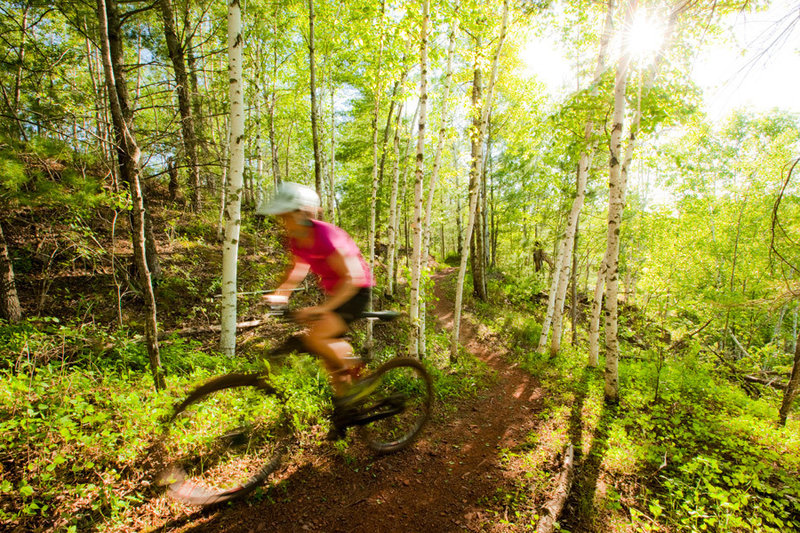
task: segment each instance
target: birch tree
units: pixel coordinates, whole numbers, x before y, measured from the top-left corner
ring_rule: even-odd
[[[380,110],[382,83],[381,75],[382,69],[382,61],[384,42],[384,3],[382,2],[380,7],[379,33],[379,39],[377,55],[374,92],[374,105],[372,119],[372,182],[370,202],[369,254],[369,265],[373,272],[375,268],[375,248],[376,234],[378,189],[379,185],[378,162],[378,121]],[[372,344],[373,320],[368,321],[365,343],[369,348]],[[366,309],[373,310],[373,297],[371,292]]]
[[[223,250],[222,282],[221,325],[220,349],[227,356],[235,356],[237,309],[237,263],[239,235],[241,222],[241,196],[243,188],[244,148],[244,106],[242,84],[242,31],[241,12],[239,0],[229,0],[227,21],[229,64],[228,71],[230,108],[229,159],[229,168],[226,182],[225,231]]]
[[[614,96],[614,108],[610,140],[609,189],[607,245],[604,259],[606,287],[605,296],[605,341],[606,355],[604,395],[607,402],[618,402],[618,362],[619,352],[617,332],[618,328],[618,264],[621,224],[625,198],[625,183],[622,171],[623,154],[621,153],[622,145],[622,134],[626,105],[626,92],[630,61],[630,52],[623,44],[617,64],[615,77]],[[633,0],[628,4],[625,19],[628,27],[639,0]]]
[[[421,77],[419,89],[420,108],[415,165],[414,200],[412,225],[413,231],[409,314],[411,325],[409,354],[414,357],[420,357],[419,346],[420,339],[424,332],[420,327],[420,287],[422,252],[423,243],[422,233],[423,189],[425,134],[427,115],[427,53],[427,36],[429,20],[429,0],[422,0],[422,17],[420,33],[420,59]]]
[[[308,0],[309,16],[309,74],[310,86],[312,140],[314,157],[315,187],[318,197],[323,198],[322,183],[322,157],[319,138],[319,133],[318,118],[319,114],[317,98],[316,79],[315,35],[315,21],[314,0]]]
[[[419,113],[419,101],[411,122],[411,130],[401,159],[400,152],[400,115],[404,106],[399,106],[396,122],[395,135],[393,145],[394,154],[393,179],[390,197],[389,216],[387,234],[387,283],[386,294],[390,296],[394,295],[394,290],[397,267],[398,236],[399,232],[398,199],[400,184],[400,172],[401,160],[405,160],[410,152],[410,148]],[[404,183],[409,166],[406,165],[403,178]]]
[[[160,359],[155,295],[147,259],[145,231],[145,202],[140,176],[141,171],[140,167],[141,153],[133,131],[133,112],[130,106],[129,97],[123,66],[124,62],[120,16],[115,0],[97,0],[97,9],[99,34],[104,75],[115,134],[118,160],[121,174],[127,183],[131,194],[132,206],[131,220],[132,228],[133,255],[145,303],[145,335],[149,360],[155,386],[158,391],[166,386]]]
[[[593,117],[589,116],[584,128],[584,148],[580,154],[576,182],[576,193],[569,216],[564,236],[560,243],[550,287],[547,310],[543,324],[537,349],[539,353],[544,352],[552,322],[553,335],[550,350],[550,355],[555,355],[560,350],[562,316],[570,272],[570,261],[575,241],[580,212],[584,202],[588,177],[599,140],[596,135]],[[607,49],[612,29],[615,6],[614,0],[609,0],[600,40],[597,62],[591,87],[591,100],[596,100],[599,92],[598,87],[606,66]]]
[[[484,139],[486,134],[494,86],[497,78],[499,60],[507,30],[509,14],[509,0],[504,0],[502,19],[498,44],[493,56],[491,74],[485,97],[480,107],[480,119],[477,130],[472,133],[478,136],[479,141]],[[478,152],[473,154],[470,170],[469,203],[468,221],[465,229],[464,242],[470,242],[475,222],[479,188],[479,182],[482,169],[483,159],[480,153],[482,141],[477,144]],[[469,247],[463,247],[456,286],[456,292],[454,306],[454,318],[451,341],[451,361],[457,357],[460,333],[460,323],[463,300],[463,288],[469,251]],[[479,74],[477,69],[478,55],[476,49],[475,72]]]
[[[427,270],[427,259],[430,255],[431,239],[431,223],[433,204],[440,169],[445,138],[449,123],[449,102],[452,85],[452,66],[455,53],[456,36],[458,27],[458,18],[454,16],[450,31],[447,60],[445,69],[444,92],[442,97],[441,123],[439,128],[426,205],[423,230],[422,263],[423,271]],[[424,357],[426,353],[426,338],[425,334],[427,312],[423,305],[419,317],[420,329],[423,333],[420,339],[420,354]],[[422,294],[421,298],[424,302],[425,298]],[[458,8],[456,6],[456,16]]]

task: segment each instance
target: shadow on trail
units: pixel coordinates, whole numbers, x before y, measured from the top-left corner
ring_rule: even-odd
[[[600,478],[601,466],[608,448],[608,440],[610,427],[618,412],[618,405],[604,403],[588,452],[582,455],[577,469],[574,483],[565,507],[565,511],[562,520],[569,530],[575,532],[592,532],[600,530],[595,523],[595,513],[596,495],[599,489],[604,492]],[[580,410],[578,410],[578,422],[570,421],[570,435],[573,439],[573,431],[580,436]],[[581,403],[585,400],[588,384],[585,389],[578,389],[583,391]],[[582,378],[581,385],[585,384]],[[573,429],[576,424],[577,428]]]
[[[568,433],[570,440],[574,447],[575,457],[576,464],[581,461],[583,453],[582,447],[583,437],[583,421],[582,412],[588,392],[589,384],[589,380],[594,369],[590,367],[584,367],[578,383],[576,387],[576,395],[572,407],[570,416]]]

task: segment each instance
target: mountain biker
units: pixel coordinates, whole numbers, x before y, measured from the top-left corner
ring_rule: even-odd
[[[320,206],[320,198],[312,188],[296,183],[284,182],[279,185],[273,198],[257,210],[257,214],[278,216],[288,236],[287,247],[293,259],[283,281],[273,293],[265,295],[264,299],[271,305],[286,305],[293,289],[299,285],[310,271],[318,276],[326,298],[323,303],[295,311],[295,319],[309,327],[302,339],[307,348],[321,358],[330,378],[335,397],[334,405],[346,402],[346,394],[362,366],[361,359],[353,354],[352,346],[343,337],[352,321],[358,318],[367,305],[374,282],[371,272],[358,247],[349,235],[339,227],[316,219]]]

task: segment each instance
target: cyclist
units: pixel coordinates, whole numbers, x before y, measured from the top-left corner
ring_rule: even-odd
[[[296,183],[284,182],[279,185],[273,198],[257,210],[257,214],[278,216],[286,231],[288,239],[287,246],[293,259],[283,281],[273,293],[263,296],[270,305],[286,305],[293,289],[299,285],[310,271],[318,276],[326,298],[322,304],[298,310],[295,314],[296,319],[309,327],[302,340],[309,350],[320,356],[329,375],[334,393],[334,404],[337,408],[348,405],[347,394],[362,366],[361,358],[353,355],[353,348],[343,337],[352,321],[358,318],[367,305],[374,282],[371,272],[358,247],[349,235],[339,227],[316,219],[320,206],[320,198],[313,189]]]

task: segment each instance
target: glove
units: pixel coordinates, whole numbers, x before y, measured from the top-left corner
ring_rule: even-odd
[[[263,295],[263,299],[272,307],[282,307],[288,305],[289,296],[274,294]]]

